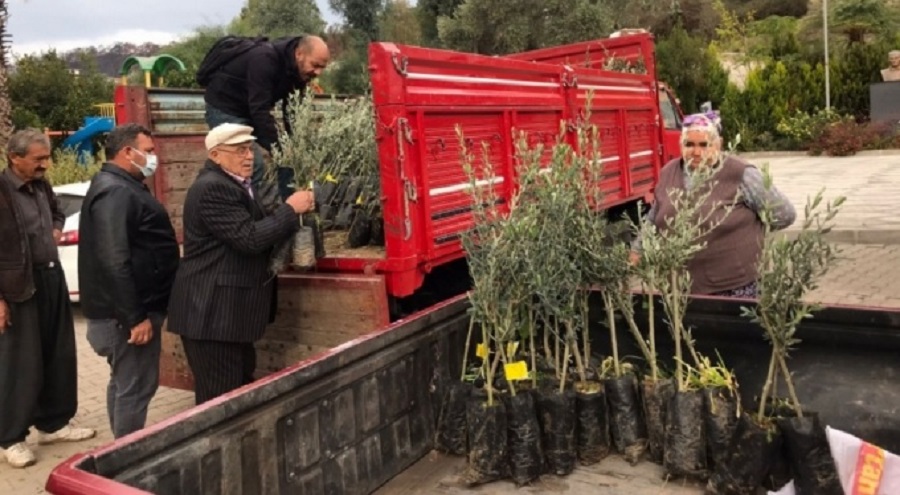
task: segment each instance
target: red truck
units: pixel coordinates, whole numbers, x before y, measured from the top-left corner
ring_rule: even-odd
[[[371,44],[369,62],[376,119],[385,239],[384,247],[330,249],[312,273],[288,272],[279,277],[279,316],[258,346],[261,371],[273,371],[344,342],[365,331],[382,326],[413,310],[467,289],[467,274],[459,235],[472,226],[467,176],[460,165],[456,126],[460,126],[469,143],[489,142],[496,176],[479,178],[482,185],[493,187],[500,198],[507,199],[516,181],[513,163],[514,131],[526,131],[532,143],[554,143],[564,121],[568,140],[574,145],[574,129],[584,118],[587,94],[592,93],[591,122],[598,127],[602,143],[606,208],[627,208],[650,193],[662,165],[677,154],[680,112],[670,95],[657,80],[652,35],[638,34],[500,57],[493,57],[386,43]],[[115,93],[116,123],[136,122],[153,130],[161,163],[151,185],[156,196],[165,204],[180,237],[184,196],[205,158],[204,104],[201,91],[119,86]],[[177,341],[166,333],[162,384],[191,389],[192,381]],[[639,71],[623,72],[623,67],[640,67]],[[329,98],[319,97],[324,106]]]

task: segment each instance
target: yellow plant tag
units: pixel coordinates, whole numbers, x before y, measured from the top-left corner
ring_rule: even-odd
[[[356,203],[357,205],[361,205],[364,204],[363,200],[363,196],[361,195],[357,197]]]
[[[515,341],[507,343],[507,347],[506,351],[507,353],[507,357],[511,357],[514,356],[516,351],[519,344],[519,342],[518,341]]]
[[[519,361],[507,364],[503,367],[507,381],[524,380],[528,378],[528,369],[525,361]]]
[[[476,350],[476,356],[482,358],[482,359],[486,359],[488,355],[487,349],[484,343],[481,343],[477,345]]]
[[[338,181],[330,174],[326,174],[325,179],[323,179],[327,182],[337,183]]]

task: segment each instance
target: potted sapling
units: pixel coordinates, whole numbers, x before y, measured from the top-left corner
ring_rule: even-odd
[[[474,227],[462,237],[473,285],[469,295],[473,325],[469,328],[478,328],[480,332],[476,355],[480,360],[481,389],[475,391],[466,399],[467,465],[462,477],[463,482],[470,486],[489,482],[504,478],[508,471],[507,442],[507,421],[505,405],[495,389],[495,377],[500,356],[493,347],[493,324],[496,312],[502,301],[503,288],[501,283],[502,219],[493,208],[493,203],[486,203],[481,199],[494,192],[479,189],[472,178],[473,212]],[[475,159],[463,148],[461,155],[463,165],[470,177],[476,176]],[[464,356],[463,370],[467,369],[468,348]]]
[[[587,199],[573,206],[580,214],[569,238],[570,249],[574,254],[581,273],[580,286],[582,290],[578,298],[579,322],[581,327],[582,349],[580,360],[576,360],[579,379],[575,382],[576,402],[576,445],[579,462],[583,465],[590,465],[599,462],[609,455],[612,445],[610,430],[610,416],[608,400],[603,383],[594,369],[590,377],[585,370],[592,361],[589,312],[589,296],[593,287],[607,273],[603,262],[610,259],[604,255],[615,246],[604,213],[601,209],[602,201],[601,183],[603,166],[600,155],[600,142],[596,126],[580,127],[577,136],[580,153],[580,172],[570,177],[573,189],[580,190],[580,196]],[[609,288],[604,286],[604,296]],[[614,356],[618,356],[614,346]]]
[[[511,200],[508,218],[503,224],[503,255],[500,260],[502,268],[500,280],[504,287],[503,305],[496,314],[494,326],[496,352],[500,355],[503,372],[502,382],[506,387],[508,393],[504,394],[507,416],[510,474],[516,485],[521,486],[537,480],[544,470],[544,455],[534,393],[536,380],[534,350],[535,342],[528,319],[532,311],[533,291],[527,272],[529,257],[533,255],[534,233],[537,229],[537,219],[517,199],[515,194]],[[528,342],[531,360],[521,359],[520,345],[522,341]]]
[[[630,297],[626,298],[621,295],[616,299],[618,309],[623,314],[635,339],[643,353],[649,370],[641,382],[641,392],[644,414],[648,436],[648,451],[651,461],[662,464],[663,460],[663,447],[664,443],[667,405],[674,393],[674,380],[668,376],[663,376],[659,363],[656,341],[656,305],[655,296],[659,291],[658,281],[662,280],[664,267],[658,258],[663,254],[662,238],[652,223],[645,221],[639,208],[637,221],[631,225],[636,237],[631,248],[640,256],[633,270],[641,284],[648,316],[646,339],[642,335],[634,317],[633,304]]]
[[[360,246],[369,242],[373,223],[380,210],[380,192],[374,110],[369,97],[321,99],[308,90],[304,93],[297,92],[286,100],[284,109],[289,127],[280,124],[279,141],[273,152],[273,161],[267,172],[269,179],[273,181],[287,169],[293,174],[293,188],[311,186],[315,193],[316,211],[301,216],[301,226],[293,242],[292,265],[302,268],[312,268],[317,258],[324,256],[326,250]]]
[[[616,449],[632,465],[638,463],[647,449],[647,430],[642,409],[637,378],[630,366],[625,367],[619,356],[618,332],[616,315],[618,307],[617,302],[626,289],[629,271],[627,247],[623,244],[598,239],[602,234],[594,232],[595,242],[602,242],[605,247],[594,251],[590,265],[590,274],[592,281],[600,287],[605,310],[605,324],[610,336],[611,355],[601,372],[603,387],[609,410],[609,426],[613,443]]]
[[[579,214],[577,204],[585,202],[580,190],[573,188],[575,177],[581,175],[579,157],[568,144],[558,141],[550,152],[549,164],[536,179],[529,203],[535,206],[536,218],[541,218],[543,251],[533,253],[540,258],[533,260],[532,267],[540,263],[543,267],[536,273],[542,280],[537,295],[540,311],[544,312],[543,321],[551,323],[544,328],[553,336],[555,350],[553,360],[558,380],[553,387],[541,387],[536,394],[546,463],[549,471],[558,475],[568,474],[575,468],[576,454],[575,432],[576,428],[576,394],[571,385],[570,362],[575,361],[577,375],[584,380],[586,371],[580,352],[578,339],[580,306],[579,299],[584,293],[579,270],[570,248],[574,225]],[[540,161],[535,161],[534,166],[540,166]]]
[[[741,450],[733,454],[724,469],[717,469],[710,484],[724,493],[749,493],[761,483],[770,467],[771,460],[777,456],[778,439],[784,442],[794,477],[795,490],[799,494],[843,494],[825,434],[817,414],[803,409],[797,394],[788,365],[789,354],[800,342],[796,335],[799,324],[819,307],[804,300],[805,294],[816,287],[819,279],[825,274],[837,255],[835,248],[824,237],[833,227],[834,219],[845,199],[841,197],[824,203],[822,190],[812,198],[808,198],[804,211],[805,218],[799,233],[791,238],[771,235],[775,211],[774,205],[766,205],[762,217],[767,233],[759,263],[759,296],[756,306],[743,309],[743,314],[762,326],[771,348],[768,372],[754,417],[743,416],[732,448],[740,442]],[[770,403],[777,400],[775,389],[779,375],[785,384],[789,398],[787,404],[793,411],[780,418],[773,418]],[[771,187],[772,182],[768,168],[763,168],[764,186]]]
[[[705,430],[708,467],[710,472],[714,471],[719,465],[724,463],[731,447],[730,443],[735,431],[738,420],[741,414],[741,407],[737,381],[733,371],[725,366],[720,355],[717,363],[713,364],[709,357],[701,356],[701,365],[698,374],[699,384],[704,396],[704,411],[703,418]]]
[[[505,414],[506,464],[504,471],[498,470],[499,457],[482,455],[490,450],[488,445],[480,445],[477,453],[473,442],[485,438],[478,416],[486,409],[477,409],[478,398],[469,402],[468,414],[470,450],[466,482],[472,485],[494,479],[508,471],[517,485],[524,485],[537,479],[543,471],[542,446],[534,399],[530,392],[519,389],[518,383],[529,378],[527,362],[518,359],[518,339],[527,323],[518,318],[531,312],[521,310],[533,300],[527,278],[517,277],[525,264],[522,260],[529,254],[528,244],[535,222],[518,200],[516,192],[509,202],[509,212],[501,216],[496,210],[496,194],[492,186],[480,187],[479,176],[474,170],[474,160],[466,151],[464,140],[460,132],[460,144],[463,151],[463,167],[469,176],[474,218],[476,226],[463,241],[469,259],[474,285],[471,295],[474,317],[482,329],[481,343],[476,354],[482,358],[485,390],[489,403],[499,399]],[[492,174],[487,148],[483,148],[481,177]]]
[[[674,343],[674,376],[675,390],[667,402],[653,402],[648,410],[656,436],[661,422],[665,425],[662,450],[663,465],[671,475],[704,478],[707,473],[707,464],[703,422],[704,399],[698,386],[697,373],[702,371],[703,363],[695,349],[689,329],[685,327],[684,321],[691,288],[691,279],[686,267],[691,257],[705,247],[704,236],[731,212],[728,206],[710,203],[710,196],[715,186],[716,169],[700,168],[693,172],[691,189],[658,190],[657,194],[667,194],[674,212],[662,221],[663,228],[653,228],[644,224],[637,226],[641,235],[635,244],[640,246],[641,257],[638,268],[643,281],[653,284],[648,293],[658,289],[662,305]],[[687,355],[694,365],[687,368]],[[655,373],[651,364],[651,374]]]

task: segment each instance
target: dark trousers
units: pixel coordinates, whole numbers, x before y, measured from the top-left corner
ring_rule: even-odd
[[[240,343],[192,339],[182,336],[183,347],[190,367],[194,377],[195,397],[195,403],[199,404],[215,398],[254,381],[254,373],[256,366],[256,356],[255,349],[252,343]]]
[[[249,119],[237,117],[209,105],[206,105],[205,116],[205,120],[209,128],[211,129],[224,123],[233,123],[251,126]],[[265,191],[265,165],[261,146],[254,144],[253,149],[254,156],[253,171],[251,180],[254,187],[257,191]],[[294,188],[291,186],[294,180],[294,172],[292,168],[278,166],[275,170],[279,195],[283,201],[294,192]]]
[[[110,427],[116,439],[144,428],[149,405],[158,388],[162,325],[166,314],[152,311],[148,316],[151,322],[153,333],[151,340],[143,345],[129,344],[130,330],[122,327],[115,319],[90,319],[87,323],[87,340],[97,354],[106,358],[111,372],[107,390],[107,408]]]
[[[0,338],[0,447],[5,448],[25,440],[32,425],[44,432],[54,432],[67,425],[77,411],[77,371],[74,327],[68,291],[63,272],[57,261],[54,268],[34,269],[35,294],[26,302],[16,303],[7,301],[10,310],[11,324]]]

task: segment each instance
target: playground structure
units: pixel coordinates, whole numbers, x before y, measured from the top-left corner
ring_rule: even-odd
[[[112,103],[103,103],[94,106],[99,109],[99,115],[85,117],[83,126],[75,132],[67,136],[63,141],[61,147],[64,149],[71,149],[78,153],[79,161],[83,164],[87,163],[94,152],[94,147],[93,140],[96,136],[110,132],[115,127],[115,105]],[[49,136],[63,134],[58,131],[44,131]]]
[[[116,126],[115,103],[102,103],[94,106],[98,109],[98,115],[86,116],[83,122],[83,126],[71,134],[65,131],[51,131],[45,128],[45,134],[49,137],[66,136],[61,145],[62,149],[71,149],[77,153],[81,164],[87,164],[94,151],[94,139],[98,136],[108,133]],[[146,57],[138,56],[129,56],[123,63],[119,72],[120,85],[128,86],[128,76],[133,67],[138,66],[144,74],[144,83],[147,88],[151,87],[155,75],[158,86],[164,86],[164,75],[171,67],[184,72],[185,68],[184,63],[176,57],[166,54],[155,56]]]
[[[132,68],[137,65],[144,74],[144,81],[145,87],[150,88],[155,75],[158,87],[165,87],[164,75],[170,68],[174,68],[180,71],[186,70],[184,63],[176,57],[166,54],[162,54],[157,56],[144,57],[140,56],[129,56],[123,63],[119,73],[120,77],[120,84],[127,86],[128,82],[127,78]]]

